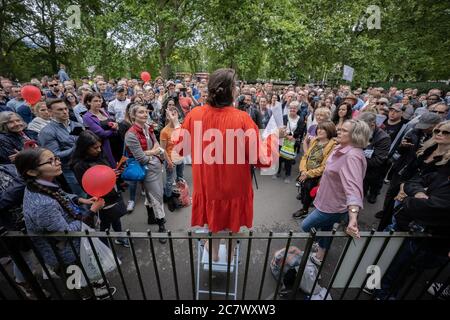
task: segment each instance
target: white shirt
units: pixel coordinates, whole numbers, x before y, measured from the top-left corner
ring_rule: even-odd
[[[119,101],[118,99],[115,99],[109,103],[108,106],[108,112],[113,115],[114,115],[116,122],[118,123],[122,122],[125,118],[125,114],[127,105],[131,102],[128,98],[123,101]]]
[[[300,118],[298,115],[293,119],[288,116],[287,131],[287,133],[295,134],[294,133],[297,128],[297,124]]]

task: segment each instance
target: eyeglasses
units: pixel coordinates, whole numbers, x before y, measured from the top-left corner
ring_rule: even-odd
[[[376,105],[386,105],[386,103],[384,102],[376,102]]]
[[[57,162],[61,163],[60,157],[56,157],[49,159],[49,161],[39,164],[38,167],[48,164],[51,164],[52,166],[56,166]]]
[[[433,132],[434,135],[437,135],[441,133],[442,135],[446,135],[446,136],[450,135],[450,131],[437,129],[434,129]]]

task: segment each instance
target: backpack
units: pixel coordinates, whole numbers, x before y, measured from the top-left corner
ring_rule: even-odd
[[[294,246],[289,246],[288,252],[282,273],[282,278],[283,284],[287,287],[292,286],[295,280],[296,270],[295,268],[299,266],[303,255],[303,252],[298,248]],[[272,258],[270,266],[272,274],[277,281],[278,281],[283,263],[283,259],[285,254],[285,247],[275,252],[274,257]]]
[[[178,204],[176,204],[180,207],[187,207],[191,205],[192,204],[192,200],[189,193],[189,187],[186,181],[184,180],[179,180],[176,184],[176,190],[174,190],[176,194],[180,194],[177,198]]]
[[[282,294],[288,293],[291,289],[292,290],[303,255],[303,252],[295,246],[290,246],[288,252],[282,275],[282,282],[285,288],[279,293]],[[317,282],[313,293],[311,291],[318,274],[318,269],[308,258],[300,283],[300,288],[305,294],[318,294],[322,288]],[[276,281],[278,280],[285,252],[284,248],[275,252],[270,265],[271,271]]]

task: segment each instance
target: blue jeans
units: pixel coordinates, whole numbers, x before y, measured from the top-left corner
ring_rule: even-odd
[[[323,231],[331,231],[335,223],[339,223],[343,220],[348,220],[348,213],[326,213],[319,211],[317,208],[309,214],[303,221],[301,224],[301,229],[305,232],[309,232],[313,228]],[[317,239],[320,247],[324,249],[329,249],[331,241],[331,237],[318,237]]]
[[[128,185],[130,200],[131,201],[136,201],[137,183],[139,182],[135,181],[126,181]]]
[[[72,192],[80,197],[86,197],[86,193],[84,192],[82,188],[79,184],[77,180],[73,171],[68,169],[63,169],[63,175]]]
[[[170,169],[168,167],[167,162],[165,162],[166,176],[166,181],[164,189],[164,195],[167,197],[171,197],[172,195],[173,186],[172,185],[175,180],[174,175],[176,171],[176,181],[183,179],[184,165],[184,163],[183,163],[176,165],[174,163],[174,168]]]

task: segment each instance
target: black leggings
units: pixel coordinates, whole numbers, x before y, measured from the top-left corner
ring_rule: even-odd
[[[281,174],[281,169],[283,162],[285,169],[286,177],[290,177],[291,176],[291,172],[292,166],[295,162],[295,160],[288,160],[284,158],[280,157],[279,158],[279,165],[278,174]]]
[[[303,210],[308,210],[312,203],[314,199],[310,196],[310,192],[313,188],[319,184],[320,178],[321,177],[317,177],[315,178],[309,178],[304,181],[301,185],[300,195],[302,204],[303,204]]]

